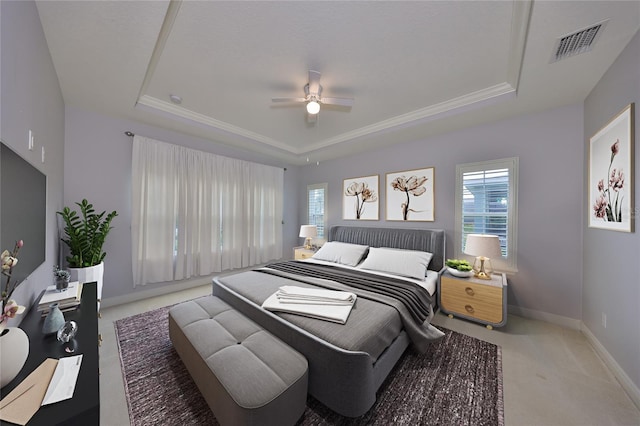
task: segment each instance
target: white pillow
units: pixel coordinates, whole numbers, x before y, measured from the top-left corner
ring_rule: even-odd
[[[358,245],[333,241],[324,243],[320,249],[311,257],[315,259],[343,264],[351,266],[356,266],[365,254],[369,247],[364,245]]]
[[[433,255],[432,253],[420,251],[396,249],[383,247],[384,248],[375,248],[371,247],[369,251],[368,255],[359,267],[365,269],[381,271],[423,280],[425,278],[428,265]]]

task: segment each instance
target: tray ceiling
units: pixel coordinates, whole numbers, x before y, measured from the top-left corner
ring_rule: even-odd
[[[640,2],[531,2],[523,1],[367,2],[133,1],[64,2],[44,1],[36,3],[66,103],[258,152],[289,162],[303,164],[308,157],[317,162],[377,146],[416,139],[514,115],[582,101],[640,26]],[[272,104],[271,97],[302,97],[310,68],[322,73],[323,96],[355,98],[353,108],[323,105],[316,122],[308,122],[304,104]],[[602,21],[608,22],[590,51],[552,63],[553,48],[559,38]],[[169,95],[181,96],[182,104],[172,103]]]

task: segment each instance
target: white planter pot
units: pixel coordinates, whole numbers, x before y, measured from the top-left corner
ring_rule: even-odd
[[[82,283],[95,282],[97,283],[97,291],[98,309],[99,309],[102,291],[103,283],[104,266],[104,262],[102,262],[98,265],[82,268],[69,268],[71,275],[71,281],[78,281]]]
[[[23,330],[17,327],[7,327],[8,332],[0,337],[0,387],[4,387],[16,377],[26,362],[29,352],[29,338]]]

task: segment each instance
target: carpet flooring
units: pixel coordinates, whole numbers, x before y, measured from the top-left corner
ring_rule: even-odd
[[[433,345],[427,353],[421,354],[409,348],[380,388],[376,402],[369,412],[358,418],[348,418],[338,415],[310,396],[307,401],[307,409],[297,424],[301,426],[326,425],[504,425],[501,353],[500,347],[444,328],[445,337]],[[115,325],[131,425],[214,425],[218,424],[173,347],[168,334],[168,306],[116,321]]]

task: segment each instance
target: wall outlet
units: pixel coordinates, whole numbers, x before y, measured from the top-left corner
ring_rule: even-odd
[[[33,151],[34,147],[34,138],[32,130],[29,130],[28,133],[28,149],[29,151]]]
[[[606,328],[607,326],[607,317],[605,313],[602,313],[602,324],[603,328]]]

